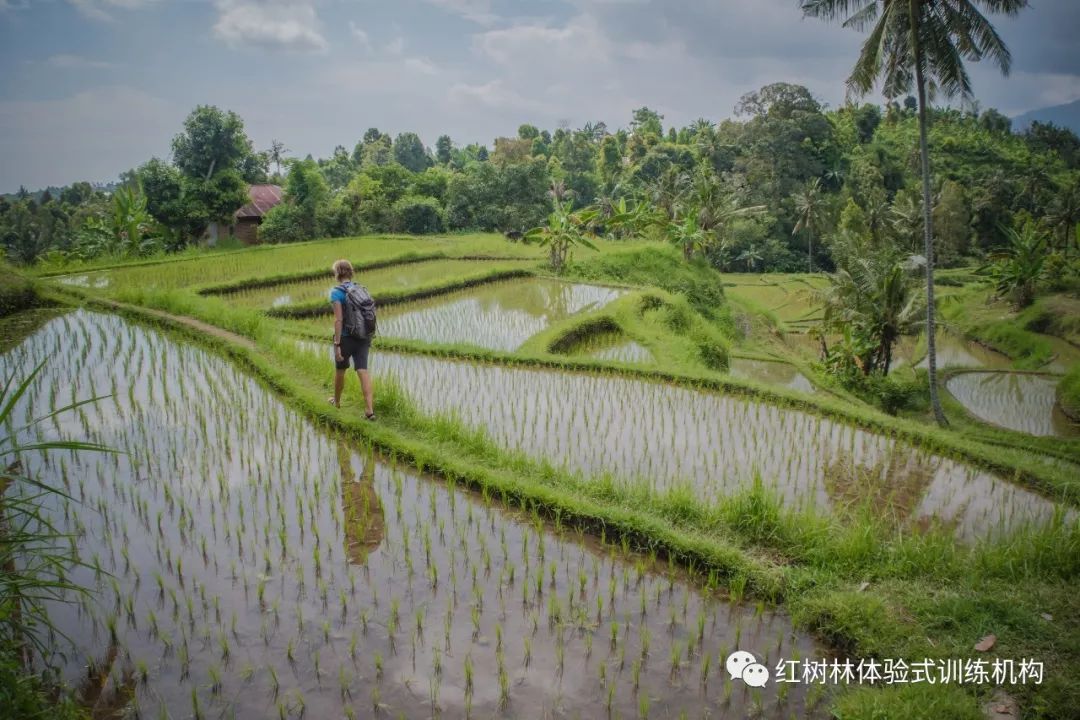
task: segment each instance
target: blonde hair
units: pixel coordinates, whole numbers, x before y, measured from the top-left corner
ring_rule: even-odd
[[[345,259],[339,259],[333,263],[332,270],[337,280],[340,281],[350,279],[354,276],[354,271],[353,267],[349,261]]]

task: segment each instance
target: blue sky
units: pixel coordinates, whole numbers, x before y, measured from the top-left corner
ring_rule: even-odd
[[[730,116],[739,95],[776,80],[805,84],[822,100],[834,106],[844,100],[844,81],[858,49],[860,34],[801,18],[797,0],[135,0],[0,0],[0,191],[86,180],[105,181],[155,155],[167,157],[170,140],[194,105],[210,103],[239,112],[257,149],[279,138],[296,154],[328,155],[337,143],[351,148],[369,126],[395,133],[412,129],[430,146],[444,132],[461,144],[512,134],[523,121],[550,128],[602,120],[612,127],[628,124],[631,109],[647,104],[665,115],[667,123],[684,124],[702,116],[717,120]],[[1078,0],[1036,0],[1020,17],[996,22],[1015,55],[1012,76],[1003,79],[988,67],[972,66],[978,101],[1012,114],[1080,99],[1080,45],[1074,41],[1080,15]]]

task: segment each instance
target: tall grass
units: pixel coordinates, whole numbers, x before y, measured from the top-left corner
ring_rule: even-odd
[[[23,439],[38,425],[99,399],[93,398],[72,403],[47,414],[22,427],[15,427],[13,412],[20,399],[30,391],[42,365],[38,365],[27,377],[17,382],[14,374],[5,379],[0,395],[0,705],[17,717],[69,717],[78,715],[78,706],[64,695],[57,695],[50,685],[55,681],[34,675],[39,660],[48,668],[53,651],[53,638],[64,635],[51,620],[47,608],[50,603],[78,603],[88,591],[66,579],[75,566],[90,567],[76,556],[67,534],[60,532],[43,509],[55,498],[75,502],[73,498],[61,490],[24,475],[20,459],[23,454],[52,451],[99,452],[108,450],[99,444],[71,441],[40,441]]]

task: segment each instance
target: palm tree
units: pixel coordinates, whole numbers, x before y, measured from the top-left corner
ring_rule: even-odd
[[[924,239],[926,262],[928,364],[931,404],[939,425],[947,424],[938,396],[935,339],[934,267],[931,190],[927,130],[927,92],[941,91],[945,95],[971,97],[971,82],[964,65],[964,59],[975,61],[988,57],[997,64],[1003,74],[1009,74],[1011,53],[981,10],[1013,16],[1028,4],[1026,0],[803,0],[803,15],[833,21],[841,18],[844,26],[860,30],[872,28],[847,83],[850,93],[866,96],[882,78],[884,96],[895,99],[915,88],[918,108],[924,223]]]
[[[824,304],[823,329],[843,333],[856,341],[852,346],[863,349],[857,361],[864,375],[879,371],[887,375],[891,366],[893,348],[902,335],[913,333],[917,328],[922,311],[921,298],[911,277],[912,266],[891,251],[886,250],[853,259],[828,277],[829,284],[822,293]]]
[[[801,232],[805,232],[808,240],[808,272],[813,273],[813,239],[814,231],[821,225],[824,208],[824,199],[821,193],[821,179],[815,177],[799,192],[794,197],[798,219],[791,235],[796,235]]]
[[[285,146],[283,142],[273,139],[268,154],[268,159],[276,165],[277,171],[277,175],[281,176],[281,167],[284,156],[289,151]]]

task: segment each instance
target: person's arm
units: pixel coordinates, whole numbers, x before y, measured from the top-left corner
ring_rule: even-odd
[[[341,342],[343,322],[343,311],[341,303],[334,301],[332,305],[334,312],[334,336],[333,340],[334,344],[335,355],[339,363],[343,360],[341,349]]]

